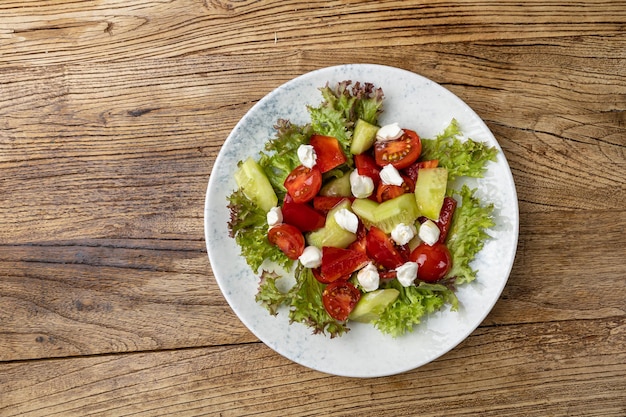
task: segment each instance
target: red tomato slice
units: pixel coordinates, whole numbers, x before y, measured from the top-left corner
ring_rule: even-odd
[[[356,250],[336,248],[334,247],[322,247],[322,255],[321,274],[327,281],[332,282],[340,278],[346,278],[355,271],[365,266],[369,261],[367,254]]]
[[[398,139],[389,141],[375,143],[374,148],[375,161],[380,167],[390,164],[399,170],[407,167],[415,162],[420,157],[422,146],[421,141],[417,133],[411,130],[404,129],[404,135]]]
[[[299,229],[289,224],[283,223],[272,227],[268,233],[268,239],[272,244],[276,246],[290,259],[295,260],[299,258],[303,251],[305,246],[304,238]]]
[[[354,155],[353,159],[358,173],[361,175],[366,176],[372,179],[376,188],[380,181],[380,169],[373,158],[370,155],[363,153],[364,154]]]
[[[402,170],[403,175],[411,179],[414,184],[417,180],[419,169],[426,168],[434,168],[438,167],[438,160],[429,160],[425,161],[417,161]]]
[[[445,197],[443,203],[440,213],[438,221],[436,223],[440,230],[440,236],[438,242],[444,244],[449,231],[453,215],[457,205],[457,201],[451,197]]]
[[[325,308],[329,315],[335,319],[341,321],[345,321],[360,299],[361,295],[360,291],[352,284],[344,280],[339,280],[327,285],[322,294],[322,300]]]
[[[337,139],[333,137],[314,134],[310,139],[310,144],[314,149],[317,156],[316,163],[322,173],[324,173],[346,162],[347,158],[343,152]]]
[[[391,238],[385,234],[386,233],[374,226],[372,226],[367,234],[366,241],[367,254],[378,264],[388,269],[394,269],[408,261],[401,251],[397,248]]]
[[[430,282],[436,282],[445,276],[449,271],[452,265],[452,260],[451,255],[446,245],[440,243],[436,243],[432,246],[422,243],[416,247],[410,255],[410,260],[418,264],[418,271],[417,278],[423,281]]]
[[[325,216],[306,203],[295,203],[290,195],[286,194],[282,207],[283,220],[284,222],[297,227],[300,231],[305,232],[317,230],[325,225]]]
[[[289,174],[284,182],[284,185],[287,190],[288,194],[292,197],[294,202],[299,203],[305,203],[311,200],[316,196],[320,189],[322,184],[322,176],[318,167],[314,166],[310,169],[302,165],[297,167]]]

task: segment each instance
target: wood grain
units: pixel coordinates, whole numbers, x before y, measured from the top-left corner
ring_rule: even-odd
[[[460,348],[417,370],[396,376],[371,379],[354,379],[329,376],[301,367],[275,354],[261,343],[123,355],[112,355],[6,364],[0,377],[0,414],[8,416],[175,415],[179,416],[218,415],[226,416],[317,415],[355,416],[359,415],[414,416],[417,410],[424,416],[459,415],[499,416],[506,415],[542,416],[622,416],[626,411],[626,354],[622,348],[626,342],[626,318],[615,319],[570,321],[561,323],[523,324],[481,328],[466,340]]]
[[[626,6],[622,0],[589,0],[573,2],[461,1],[339,0],[326,2],[225,0],[55,1],[9,0],[0,3],[0,372],[0,416],[275,415],[626,416],[626,290],[624,286],[626,235]],[[417,370],[391,377],[357,380],[324,375],[288,361],[261,344],[236,317],[219,291],[208,262],[203,235],[204,197],[210,173],[223,141],[242,116],[269,91],[300,74],[326,66],[363,62],[390,65],[419,73],[446,87],[471,106],[494,133],[512,170],[520,203],[520,232],[517,256],[507,285],[492,312],[468,339],[441,358]]]

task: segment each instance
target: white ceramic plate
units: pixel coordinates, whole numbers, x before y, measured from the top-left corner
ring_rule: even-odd
[[[265,344],[288,359],[315,370],[340,376],[369,377],[392,375],[416,368],[434,360],[459,344],[481,323],[497,301],[507,281],[515,256],[518,233],[518,206],[514,182],[507,162],[495,138],[475,112],[456,96],[435,82],[408,71],[380,65],[355,64],[325,68],[302,75],[277,88],[252,107],[236,126],[225,142],[216,160],[209,180],[205,208],[205,235],[209,257],[216,280],[228,303],[244,324]],[[318,104],[323,100],[318,89],[328,82],[332,85],[344,80],[370,82],[383,89],[385,96],[380,124],[398,122],[402,126],[415,130],[424,138],[433,138],[449,124],[452,118],[457,119],[466,137],[489,143],[500,150],[497,162],[490,163],[485,179],[466,181],[470,186],[478,188],[477,195],[485,202],[493,202],[495,206],[496,225],[490,232],[493,238],[488,241],[472,265],[479,271],[476,281],[459,287],[457,294],[461,305],[458,311],[452,313],[447,307],[422,321],[413,332],[397,338],[382,334],[371,325],[352,322],[350,333],[333,339],[323,335],[313,335],[308,327],[298,323],[290,325],[286,308],[274,317],[254,301],[259,279],[248,267],[235,242],[228,234],[227,223],[229,219],[227,197],[236,187],[233,175],[238,161],[250,156],[258,156],[266,141],[275,136],[274,126],[278,118],[290,119],[293,123],[302,124],[310,122],[305,106]]]

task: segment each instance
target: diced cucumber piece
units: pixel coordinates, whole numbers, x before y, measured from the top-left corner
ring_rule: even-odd
[[[365,198],[363,199],[355,199],[352,204],[352,211],[360,218],[364,225],[364,226],[368,228],[376,223],[376,211],[379,205],[378,203],[369,199]]]
[[[405,193],[395,198],[379,204],[369,199],[355,199],[352,205],[353,212],[359,216],[366,227],[375,226],[387,233],[391,233],[395,226],[401,223],[408,224],[414,224],[418,217],[418,211],[415,196],[411,193]]]
[[[266,212],[277,205],[278,199],[276,194],[263,170],[252,157],[248,157],[246,160],[239,164],[237,171],[235,173],[235,180],[238,186],[248,198]]]
[[[354,321],[366,323],[371,322],[379,318],[380,314],[391,304],[396,300],[399,295],[399,290],[392,288],[385,289],[381,289],[363,294],[353,310],[349,315],[349,319]]]
[[[447,185],[448,173],[446,168],[440,167],[435,168],[427,168],[419,170],[418,177],[415,186],[415,197],[418,209],[420,214],[434,221],[438,220],[445,196]]]
[[[345,248],[357,239],[356,234],[341,228],[337,223],[334,216],[336,212],[342,209],[350,209],[351,204],[350,200],[346,199],[339,203],[328,212],[326,219],[325,226],[317,230],[310,233],[306,236],[307,244],[321,248],[324,246],[330,246],[340,248]]]
[[[349,173],[342,176],[331,180],[321,188],[319,194],[323,196],[344,197],[352,197],[350,179]]]
[[[376,138],[376,134],[380,127],[369,123],[362,119],[358,119],[355,125],[353,136],[350,149],[350,153],[354,155],[360,154],[371,148]]]

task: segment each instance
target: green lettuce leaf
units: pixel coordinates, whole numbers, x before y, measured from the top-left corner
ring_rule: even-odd
[[[349,159],[351,165],[351,155],[349,151],[353,127],[356,121],[360,118],[372,124],[377,124],[378,116],[382,112],[383,96],[383,91],[370,83],[362,83],[358,82],[353,85],[351,81],[342,81],[332,88],[328,84],[320,90],[324,100],[318,107],[309,106],[308,109],[311,117],[313,130],[320,134],[334,137],[338,139],[344,152]]]
[[[448,180],[452,182],[455,178],[463,176],[479,178],[483,176],[486,169],[486,164],[490,161],[496,161],[498,149],[494,147],[489,147],[486,143],[473,141],[472,138],[462,142],[458,137],[461,133],[457,120],[453,119],[446,129],[434,139],[422,139],[422,147],[421,160],[439,160],[439,165],[448,169]]]
[[[464,184],[460,192],[454,192],[462,198],[454,213],[446,242],[452,257],[452,267],[446,277],[450,279],[454,279],[457,285],[473,281],[476,277],[477,272],[471,268],[470,263],[478,252],[482,249],[486,240],[490,237],[485,230],[495,225],[493,218],[493,204],[483,206],[475,195],[475,191]]]
[[[241,190],[237,190],[228,197],[228,208],[230,212],[230,219],[228,223],[229,232],[239,246],[242,254],[253,271],[257,272],[265,259],[276,263],[284,267],[290,267],[293,263],[280,249],[270,243],[267,237],[268,226],[266,217],[266,213],[249,199],[245,195]]]
[[[258,162],[268,178],[281,202],[287,192],[283,184],[286,178],[293,169],[301,164],[297,155],[297,150],[300,145],[309,143],[310,137],[313,133],[310,125],[296,125],[286,120],[280,118],[275,126],[276,132],[275,138],[268,141],[265,147],[266,152],[262,152]]]
[[[451,304],[451,309],[455,310],[458,309],[458,300],[452,289],[442,284],[431,284],[422,282],[415,286],[404,287],[396,280],[388,282],[387,287],[396,288],[400,293],[397,299],[381,313],[379,319],[374,322],[374,326],[384,333],[397,337],[409,332],[413,331],[415,325],[419,324],[423,317],[440,309],[443,305],[447,303]]]
[[[288,306],[290,322],[303,324],[311,328],[314,334],[327,334],[332,338],[339,336],[350,330],[346,324],[333,319],[327,312],[322,301],[322,295],[325,285],[316,280],[311,270],[298,264],[293,272],[297,283],[287,292],[280,292],[275,281],[281,277],[273,272],[263,271],[258,291],[255,300],[265,307],[272,315],[276,315],[280,306]]]

